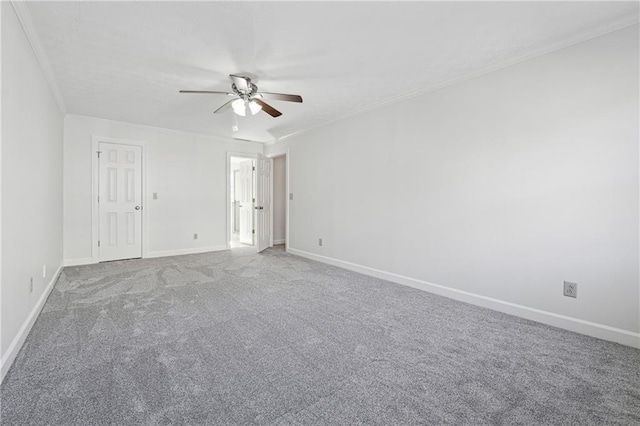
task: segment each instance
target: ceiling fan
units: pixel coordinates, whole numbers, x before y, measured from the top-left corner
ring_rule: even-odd
[[[237,98],[227,102],[213,113],[222,113],[232,109],[237,115],[244,116],[248,114],[255,115],[261,110],[275,118],[283,114],[265,102],[264,99],[269,100],[274,100],[303,103],[302,97],[298,95],[274,93],[262,92],[258,92],[258,87],[253,83],[249,77],[234,75],[230,75],[232,82],[232,88],[233,92],[186,90],[180,90],[179,93],[212,94],[221,94]]]

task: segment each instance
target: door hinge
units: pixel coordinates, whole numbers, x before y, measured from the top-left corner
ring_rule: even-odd
[[[253,168],[252,166],[252,171],[255,171],[256,170],[255,165]]]
[[[256,229],[252,230],[252,234],[255,234],[255,230]]]
[[[100,155],[101,151],[97,151],[97,157],[100,158]]]
[[[257,200],[254,198],[251,200],[254,202]]]
[[[100,247],[100,241],[98,241],[98,247]]]
[[[98,195],[97,200],[98,204],[100,202],[100,198]]]

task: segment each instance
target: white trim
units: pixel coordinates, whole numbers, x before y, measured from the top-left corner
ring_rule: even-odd
[[[153,258],[174,256],[191,254],[195,254],[227,250],[230,248],[226,245],[218,245],[220,246],[215,246],[195,248],[191,248],[172,250],[156,251],[147,253],[146,258]]]
[[[147,177],[148,169],[147,164],[146,141],[138,141],[100,136],[92,135],[92,148],[91,152],[92,170],[92,245],[91,249],[92,255],[92,263],[100,263],[98,246],[99,234],[99,207],[97,202],[97,198],[99,194],[98,181],[99,183],[99,162],[96,153],[99,149],[99,142],[137,146],[141,147],[142,153],[142,194],[141,198],[142,202],[142,249],[141,254],[142,258],[147,258],[148,238],[149,238],[147,230],[148,224],[148,210],[147,187]]]
[[[50,293],[62,272],[63,266],[60,265],[43,292],[8,348],[0,361],[0,383],[2,382],[23,345],[32,327],[39,315]]]
[[[286,193],[285,194],[286,213],[285,222],[285,251],[289,252],[288,251],[290,243],[290,157],[289,150],[287,147],[286,152],[286,173],[285,180],[286,180],[285,189]]]
[[[459,83],[533,59],[589,40],[638,24],[639,20],[638,15],[632,14],[610,23],[584,32],[568,39],[541,48],[530,50],[458,77],[447,80],[420,90],[414,90],[381,102],[371,104],[364,108],[356,111],[285,135],[263,144],[267,145],[273,145],[279,142],[321,127],[361,115],[367,112],[396,104],[403,101],[421,96],[441,89]]]
[[[265,156],[272,159],[283,156],[285,156],[285,239],[281,241],[285,244],[285,251],[289,251],[290,229],[289,225],[290,211],[290,151],[288,147],[271,153]],[[272,206],[273,204],[273,172],[271,177],[272,199]],[[273,238],[273,207],[271,212],[272,220],[272,227],[271,232]],[[277,243],[273,241],[272,246]]]
[[[67,108],[51,67],[51,65],[42,43],[34,26],[26,1],[18,1],[12,0],[11,3],[22,26],[24,32],[31,45],[33,51],[35,55],[60,111],[63,115],[67,113]]]
[[[270,201],[270,225],[269,223],[270,228],[269,247],[274,247],[274,238],[273,240],[274,232],[274,159],[267,156],[270,162],[270,189],[269,187],[270,195],[269,193]]]
[[[311,253],[289,247],[289,253],[389,281],[479,306],[568,330],[574,332],[627,345],[636,348],[640,348],[640,333],[633,332],[609,326],[537,309],[456,289],[400,275],[353,263]]]
[[[279,240],[274,240],[272,246],[275,245],[279,245],[286,244],[286,239],[281,239]]]
[[[235,152],[227,151],[226,172],[226,231],[227,229],[226,236],[227,248],[230,249],[231,237],[230,211],[231,207],[230,202],[230,180],[231,168],[230,161],[231,157],[247,158],[248,159],[257,160],[257,154],[239,153]],[[255,188],[253,188],[254,194],[255,197]],[[255,242],[255,235],[254,238],[254,245],[256,245]],[[254,220],[254,228],[255,226],[255,218]]]
[[[262,146],[266,143],[257,141],[243,140],[210,134],[207,134],[183,130],[168,128],[122,121],[103,118],[78,114],[66,113],[65,117],[89,120],[98,120],[110,123],[127,126],[138,129],[158,131],[166,133],[176,133],[205,138],[218,142],[227,143],[246,143],[257,144]]]
[[[72,266],[79,266],[93,264],[95,263],[93,259],[94,258],[88,257],[90,258],[67,259],[64,260],[63,264],[65,267]]]
[[[2,182],[2,145],[1,141],[2,137],[2,104],[1,95],[2,87],[1,89],[2,75],[2,56],[0,53],[0,242],[2,241],[2,198],[1,194]],[[3,291],[2,280],[2,244],[0,244],[0,303]],[[0,386],[5,376],[3,365],[4,367],[4,363],[2,357],[3,354],[0,351]],[[0,4],[0,26],[2,22],[2,8]],[[2,32],[0,27],[0,46],[2,46]],[[0,350],[3,349],[0,341]],[[2,333],[0,323],[0,334]],[[2,321],[0,314],[0,322]],[[0,311],[2,309],[0,304]]]

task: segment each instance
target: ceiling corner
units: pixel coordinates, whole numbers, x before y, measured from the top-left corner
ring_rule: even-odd
[[[49,86],[53,96],[63,116],[66,116],[68,111],[64,100],[52,70],[49,59],[46,53],[35,28],[27,4],[28,2],[12,0],[11,3],[26,35],[32,47],[34,53],[38,61]]]

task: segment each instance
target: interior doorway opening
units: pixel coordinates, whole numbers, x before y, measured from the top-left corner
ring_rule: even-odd
[[[256,179],[255,172],[255,159],[246,157],[236,156],[229,156],[229,194],[230,198],[229,203],[230,209],[229,213],[230,221],[230,239],[229,244],[230,248],[247,247],[255,246],[255,229],[254,216],[255,194]]]
[[[287,250],[286,244],[288,240],[287,230],[287,202],[289,197],[287,185],[287,154],[272,157],[273,171],[272,181],[273,205],[273,222],[272,224],[273,246],[279,246]]]

